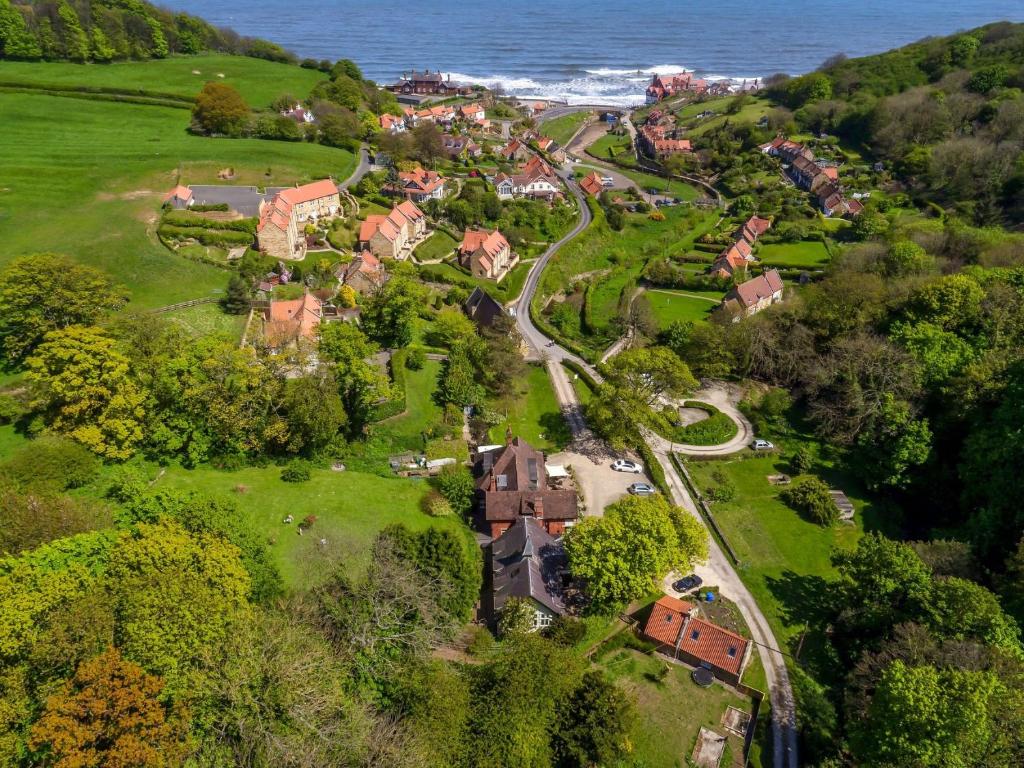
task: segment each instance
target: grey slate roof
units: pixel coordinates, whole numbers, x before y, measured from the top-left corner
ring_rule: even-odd
[[[520,516],[514,524],[492,543],[493,599],[494,610],[498,613],[510,597],[532,598],[555,613],[564,615],[567,610],[562,596],[561,575],[566,566],[566,556],[561,543],[547,533],[542,525],[532,518]]]

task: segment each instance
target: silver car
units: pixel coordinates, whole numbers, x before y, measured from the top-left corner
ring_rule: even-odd
[[[651,485],[647,483],[634,483],[627,487],[627,491],[631,494],[637,496],[650,496],[657,493],[656,489]]]

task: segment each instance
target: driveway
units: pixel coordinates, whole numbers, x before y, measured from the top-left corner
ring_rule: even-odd
[[[651,481],[644,475],[614,471],[610,466],[615,457],[606,451],[596,457],[592,452],[586,454],[570,449],[547,457],[550,463],[571,466],[574,471],[578,491],[586,508],[582,510],[582,515],[600,517],[607,506],[614,503],[628,494],[627,487],[636,482]]]

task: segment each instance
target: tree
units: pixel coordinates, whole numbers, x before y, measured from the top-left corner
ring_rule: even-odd
[[[882,262],[886,276],[893,277],[920,274],[930,270],[934,265],[934,259],[918,244],[910,240],[898,240],[891,244]]]
[[[361,320],[367,335],[382,346],[395,348],[407,346],[412,341],[414,324],[425,297],[425,289],[404,274],[395,274],[382,286],[366,297],[363,303]]]
[[[224,311],[230,314],[239,315],[247,313],[250,307],[251,290],[248,282],[240,275],[236,273],[230,277],[224,297],[221,303]]]
[[[196,98],[196,103],[193,109],[193,120],[199,129],[208,134],[239,136],[243,133],[249,120],[250,108],[236,89],[227,83],[207,82]]]
[[[436,125],[430,122],[423,122],[412,130],[412,134],[414,150],[416,157],[425,164],[431,165],[437,160],[444,156],[443,134]]]
[[[348,416],[350,431],[358,431],[368,422],[372,408],[378,402],[387,398],[390,393],[390,386],[386,374],[367,360],[378,351],[376,347],[357,326],[347,323],[321,324],[320,331],[320,351],[323,358],[333,364],[334,377],[337,383],[343,409]]]
[[[699,522],[677,507],[673,507],[661,496],[646,497],[628,497],[608,507],[601,518],[592,517],[582,520],[565,535],[565,544],[570,570],[574,577],[582,581],[594,607],[599,610],[612,610],[647,593],[657,581],[671,570],[688,570],[694,563],[706,559],[708,550],[707,532]]]
[[[883,674],[869,708],[867,719],[855,725],[853,747],[859,763],[868,765],[945,766],[960,768],[990,764],[985,759],[994,734],[990,711],[1000,697],[1002,686],[992,673],[962,671],[954,669],[939,670],[931,666],[909,667],[897,660]]]
[[[173,768],[181,764],[189,753],[188,722],[185,710],[181,706],[163,701],[164,683],[159,677],[148,674],[139,666],[123,659],[115,647],[81,664],[72,679],[66,682],[62,690],[48,698],[43,713],[31,729],[29,745],[39,759],[56,768],[103,768],[109,766],[137,766],[141,768]]]
[[[363,75],[361,70],[357,64],[349,59],[342,59],[337,61],[331,69],[331,77],[335,79],[342,75],[358,82],[363,80]]]
[[[74,325],[91,325],[107,315],[122,308],[128,299],[124,288],[115,286],[103,273],[91,267],[80,265],[66,257],[53,254],[39,254],[14,259],[0,271],[0,340],[3,355],[9,363],[19,363],[40,343],[48,332]]]
[[[990,647],[998,648],[1019,659],[1024,658],[1024,651],[1021,646],[1020,628],[1003,610],[995,594],[975,582],[955,577],[935,579],[929,605],[930,623],[936,636],[958,640],[975,639]]]
[[[290,380],[286,383],[283,402],[289,429],[288,449],[293,452],[312,456],[327,447],[338,435],[348,421],[335,376],[329,369],[321,367],[310,375]]]
[[[428,331],[428,340],[431,345],[447,348],[458,342],[465,343],[477,338],[477,327],[459,308],[449,307],[441,310],[436,316]]]
[[[105,509],[89,502],[64,496],[50,496],[0,487],[0,520],[4,521],[0,529],[0,555],[13,554],[32,549],[50,541],[101,528],[109,523],[109,515]]]
[[[52,436],[42,436],[29,443],[0,465],[0,484],[10,484],[20,489],[48,493],[57,493],[84,486],[94,479],[99,470],[99,463],[94,454],[85,447],[75,442]]]
[[[559,716],[558,726],[554,730],[554,749],[557,765],[563,768],[586,768],[597,765],[615,765],[632,751],[631,738],[636,719],[636,714],[631,701],[627,699],[623,691],[600,670],[591,670],[584,674],[580,685],[574,695],[568,698]]]
[[[805,446],[800,446],[794,454],[791,460],[791,464],[796,474],[806,474],[810,472],[813,467],[813,458]]]
[[[28,29],[21,13],[11,5],[10,0],[0,0],[0,53],[4,58],[15,59],[37,59],[41,57],[42,52],[36,39]]]
[[[461,407],[482,403],[484,397],[484,390],[478,379],[475,368],[469,356],[469,351],[465,341],[452,346],[439,378],[439,383],[435,397],[441,405],[453,405]]]
[[[873,418],[870,427],[861,433],[857,440],[868,486],[876,489],[880,486],[903,487],[909,483],[909,471],[927,461],[931,452],[932,435],[928,420],[916,416],[908,402],[896,400],[893,395],[887,393],[881,404],[877,417]]]
[[[641,402],[648,407],[653,406],[662,396],[683,397],[697,387],[697,382],[684,362],[667,347],[652,347],[628,349],[613,357],[606,367],[607,378],[619,392]]]
[[[839,511],[829,492],[828,485],[816,477],[810,476],[799,479],[780,493],[780,498],[790,506],[806,515],[812,521],[823,526],[830,526],[838,521]]]
[[[90,29],[90,56],[93,61],[101,63],[112,61],[117,55],[117,51],[110,43],[102,27],[95,25]]]
[[[437,488],[458,515],[466,516],[471,512],[475,493],[475,482],[473,476],[465,466],[455,465],[449,465],[442,468],[436,479]]]
[[[498,620],[498,636],[504,639],[517,635],[529,634],[533,629],[536,611],[530,599],[512,596],[508,598],[501,610]]]
[[[131,457],[144,436],[145,394],[132,378],[128,359],[117,350],[116,341],[97,328],[73,326],[47,333],[43,343],[27,361],[29,381],[33,390],[30,407],[41,415],[47,425],[81,443],[97,454],[113,460]]]
[[[89,57],[89,43],[88,38],[80,23],[77,13],[65,0],[58,0],[57,7],[57,15],[59,19],[65,54],[70,61],[85,62]]]
[[[251,581],[241,561],[239,549],[218,535],[209,533],[190,534],[177,522],[166,519],[154,524],[142,523],[123,533],[110,557],[108,583],[116,605],[118,645],[127,657],[165,678],[170,692],[177,695],[199,692],[204,675],[222,661],[225,642],[247,606]]]

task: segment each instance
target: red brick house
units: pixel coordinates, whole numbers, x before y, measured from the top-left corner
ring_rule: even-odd
[[[739,684],[752,647],[749,641],[737,634],[700,618],[696,606],[669,596],[663,596],[656,601],[643,631],[645,636],[659,644],[661,651],[694,666],[707,668],[718,678],[732,685]]]
[[[551,536],[560,536],[567,526],[573,525],[578,518],[577,497],[575,490],[552,487],[547,480],[545,455],[518,437],[509,439],[505,445],[493,450],[480,452],[475,463],[477,508],[490,535],[496,539],[521,517],[533,517]]]

